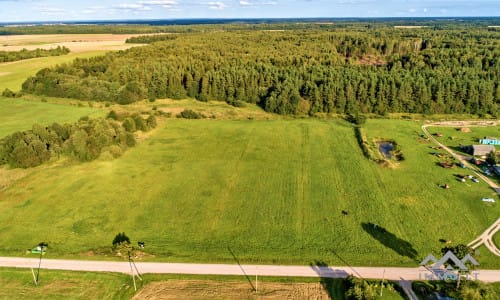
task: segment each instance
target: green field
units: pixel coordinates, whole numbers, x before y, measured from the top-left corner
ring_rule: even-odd
[[[53,66],[57,64],[68,63],[77,58],[85,58],[102,55],[106,52],[96,50],[82,53],[71,53],[67,55],[52,57],[45,57],[0,64],[0,93],[6,88],[7,88],[13,91],[17,91],[21,89],[22,84],[29,76],[33,76],[41,69]]]
[[[95,117],[106,115],[102,110],[86,107],[75,107],[67,105],[61,105],[41,102],[27,101],[16,99],[4,98],[0,96],[0,138],[16,131],[31,129],[32,125],[36,123],[47,125],[57,122],[61,123],[77,121],[80,117],[85,116]]]
[[[30,269],[14,269],[0,268],[0,299],[96,299],[129,299],[133,294],[133,286],[131,286],[130,277],[124,274],[106,273],[75,272],[44,270],[40,270],[39,279],[40,283],[37,287],[33,283],[33,277]]]
[[[26,249],[42,241],[49,242],[49,257],[88,257],[106,259],[101,253],[109,254],[112,239],[117,232],[125,231],[135,244],[138,239],[146,242],[146,252],[156,256],[152,259],[165,261],[228,262],[296,263],[307,264],[318,260],[331,265],[393,265],[415,266],[431,252],[437,255],[443,240],[455,243],[468,243],[485,230],[499,215],[499,205],[486,206],[479,198],[493,193],[484,183],[465,185],[453,181],[455,171],[438,167],[434,157],[429,154],[429,145],[417,142],[421,123],[416,121],[369,120],[365,127],[369,138],[392,138],[401,145],[405,159],[396,169],[384,168],[364,158],[355,138],[352,126],[344,121],[306,119],[300,120],[248,121],[168,119],[145,140],[114,161],[97,161],[81,164],[54,164],[36,168],[0,191],[0,238],[4,244],[0,253],[6,255],[22,255]],[[499,261],[488,259],[482,267],[500,267]],[[447,182],[451,187],[448,191],[438,185]]]

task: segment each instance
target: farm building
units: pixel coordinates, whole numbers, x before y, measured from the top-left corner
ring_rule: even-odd
[[[479,140],[480,144],[485,145],[500,145],[500,140],[499,140],[495,138],[484,138]]]
[[[486,156],[492,151],[496,151],[496,150],[495,146],[491,145],[473,145],[469,147],[468,146],[469,150],[468,152],[474,156],[477,156],[482,157]]]

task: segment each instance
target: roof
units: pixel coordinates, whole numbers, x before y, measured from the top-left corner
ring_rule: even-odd
[[[496,151],[496,150],[495,146],[491,145],[472,145],[473,151],[473,155],[485,155],[491,152],[492,151]]]

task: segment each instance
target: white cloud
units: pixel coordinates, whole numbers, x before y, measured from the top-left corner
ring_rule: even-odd
[[[34,9],[36,10],[42,14],[47,15],[62,15],[68,13],[67,9],[48,7],[38,7]]]
[[[177,5],[178,3],[177,1],[173,0],[148,0],[146,1],[139,1],[140,4],[147,6],[160,6],[164,8],[171,8]]]
[[[208,5],[210,9],[221,10],[226,9],[224,8],[228,7],[225,3],[220,1],[215,1],[217,2],[209,2]]]
[[[123,4],[118,4],[111,6],[115,9],[130,11],[132,10],[137,11],[147,11],[151,10],[151,8],[142,4],[138,3],[121,3]]]
[[[253,0],[239,0],[239,4],[240,6],[253,7],[262,6],[275,5],[279,4],[275,1],[271,1]]]

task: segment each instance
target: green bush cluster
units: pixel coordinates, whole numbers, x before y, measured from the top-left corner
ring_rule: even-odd
[[[135,137],[131,132],[127,132],[119,122],[113,120],[81,118],[77,123],[71,124],[62,124],[54,123],[49,126],[43,126],[38,124],[34,124],[31,130],[17,132],[5,137],[0,140],[0,164],[8,164],[12,167],[28,168],[37,166],[49,160],[53,157],[58,157],[61,155],[67,155],[76,158],[81,161],[90,161],[99,157],[102,153],[107,152],[113,157],[117,157],[121,155],[123,151],[130,147],[135,145]]]
[[[108,114],[107,118],[110,119],[123,121],[122,125],[124,129],[128,132],[134,132],[138,130],[145,132],[151,130],[157,126],[157,121],[155,115],[150,115],[146,118],[143,118],[139,113],[135,113],[131,115],[126,114],[122,115],[117,114],[113,109]]]
[[[57,48],[49,49],[43,49],[39,48],[32,50],[23,49],[19,51],[0,51],[0,63],[16,61],[26,59],[41,57],[54,56],[58,56],[67,54],[71,51],[69,49],[63,46],[58,46]]]
[[[177,37],[177,35],[169,34],[157,34],[155,35],[137,36],[126,39],[126,43],[127,43],[150,44],[155,42],[175,40]]]
[[[206,116],[201,113],[196,112],[190,109],[185,109],[177,115],[178,118],[193,119],[199,119],[206,118]]]
[[[345,295],[346,299],[353,300],[374,300],[378,298],[378,293],[380,289],[376,283],[372,283],[360,278],[355,277],[351,275],[346,278],[346,285],[347,291]],[[394,287],[388,283],[384,285],[391,290],[394,290]]]

